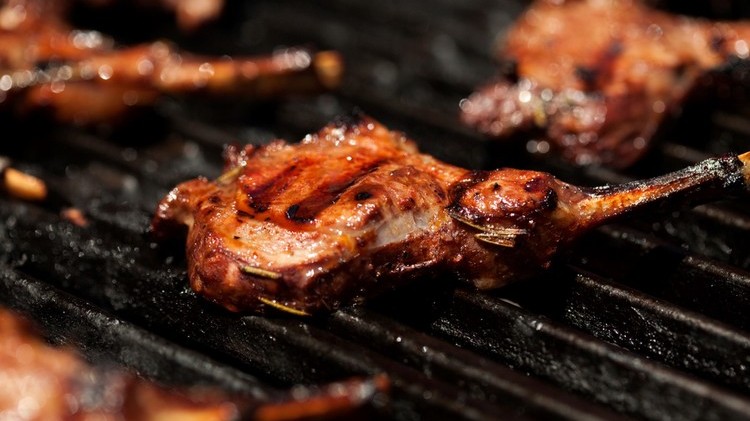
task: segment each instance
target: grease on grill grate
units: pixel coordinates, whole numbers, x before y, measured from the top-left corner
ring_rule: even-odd
[[[159,122],[158,131],[141,125],[90,131],[9,121],[23,129],[23,137],[7,132],[0,153],[11,157],[18,169],[42,177],[52,192],[83,212],[89,223],[81,228],[60,217],[58,206],[0,198],[0,300],[53,326],[59,340],[80,343],[91,357],[113,359],[148,376],[179,383],[206,382],[232,390],[278,390],[297,384],[317,384],[363,374],[388,373],[393,385],[388,405],[374,405],[376,418],[425,419],[747,419],[750,412],[750,311],[750,280],[747,242],[750,214],[747,202],[718,203],[684,211],[643,216],[598,229],[565,255],[550,273],[487,295],[459,289],[454,279],[442,279],[432,284],[419,284],[367,304],[310,320],[233,315],[205,303],[188,291],[181,247],[156,247],[145,232],[156,201],[178,182],[199,175],[219,175],[221,147],[228,142],[264,142],[276,136],[294,140],[358,106],[392,128],[407,131],[426,152],[458,165],[484,169],[503,165],[549,170],[567,181],[594,184],[659,174],[723,151],[750,149],[749,113],[741,108],[719,111],[697,107],[675,125],[654,155],[626,174],[593,168],[575,170],[553,160],[527,154],[525,148],[487,144],[457,123],[457,102],[495,71],[490,49],[499,31],[519,13],[524,3],[474,1],[361,2],[330,0],[320,4],[297,0],[230,4],[232,18],[203,38],[182,39],[207,51],[230,38],[243,40],[229,48],[254,52],[306,42],[345,53],[348,71],[339,93],[271,104],[165,101],[146,121]]]

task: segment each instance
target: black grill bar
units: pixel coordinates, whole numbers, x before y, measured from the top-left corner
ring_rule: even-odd
[[[685,253],[683,249],[623,225],[609,225],[586,237],[576,247],[581,254],[576,263],[582,268],[649,294],[711,317],[737,328],[750,332],[750,320],[746,310],[750,304],[750,275],[745,270],[697,255]]]
[[[750,391],[750,380],[747,375],[750,361],[750,337],[743,332],[703,316],[655,299],[597,277],[580,275],[576,279],[560,319],[571,325],[592,334],[598,338],[616,344],[652,359],[703,377],[746,394]]]
[[[504,361],[513,367],[556,382],[569,389],[589,395],[594,400],[611,405],[624,413],[651,419],[698,419],[709,420],[738,419],[746,417],[750,410],[750,403],[742,396],[712,385],[614,346],[560,325],[545,317],[527,312],[505,301],[458,290],[452,305],[446,314],[435,320],[432,326],[433,332],[456,341],[471,349]],[[496,335],[500,330],[506,335]]]
[[[619,416],[546,384],[524,376],[490,360],[459,348],[447,346],[445,342],[406,326],[397,320],[390,319],[367,309],[354,307],[337,312],[325,325],[330,330],[340,335],[366,343],[392,358],[405,361],[431,376],[438,378],[454,378],[462,388],[491,401],[504,400],[506,405],[534,418],[584,420],[615,419]]]

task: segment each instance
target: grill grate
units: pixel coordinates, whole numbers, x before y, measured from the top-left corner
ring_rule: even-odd
[[[523,2],[470,0],[465,2],[412,0],[371,2],[290,0],[229,3],[229,18],[202,38],[171,34],[199,50],[264,52],[281,45],[309,44],[343,51],[349,66],[341,92],[267,105],[168,99],[149,117],[159,129],[130,128],[86,130],[7,120],[6,126],[22,126],[24,137],[7,133],[0,152],[13,158],[19,168],[44,177],[58,201],[48,206],[0,198],[0,301],[23,311],[47,326],[53,339],[78,343],[89,358],[111,360],[165,382],[205,382],[256,396],[270,396],[296,383],[313,384],[386,371],[394,382],[390,405],[375,404],[374,413],[387,419],[549,419],[588,420],[749,419],[750,410],[750,261],[745,240],[750,229],[750,209],[746,200],[712,204],[689,210],[642,215],[597,229],[564,255],[553,270],[526,282],[484,295],[465,289],[453,279],[426,280],[362,306],[309,320],[228,314],[196,297],[188,290],[181,245],[156,246],[145,232],[156,203],[174,184],[197,175],[218,176],[222,146],[229,142],[263,142],[277,136],[295,140],[356,107],[414,138],[423,150],[458,165],[479,168],[510,166],[551,171],[567,181],[596,184],[659,174],[730,149],[750,149],[747,111],[731,109],[708,113],[705,145],[680,133],[691,133],[691,119],[682,119],[649,160],[625,174],[594,168],[575,170],[549,158],[527,155],[523,145],[489,145],[457,122],[457,102],[495,71],[490,52],[495,36],[522,10]],[[83,229],[60,219],[58,206],[79,206],[91,222]]]

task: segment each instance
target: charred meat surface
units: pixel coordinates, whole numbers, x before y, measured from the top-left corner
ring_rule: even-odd
[[[179,389],[162,386],[115,368],[93,366],[81,358],[73,349],[53,346],[45,341],[34,326],[22,316],[5,308],[0,309],[0,408],[4,418],[22,421],[41,420],[67,420],[74,421],[119,419],[148,421],[165,420],[214,421],[235,420],[261,420],[268,421],[322,419],[339,419],[387,388],[387,379],[378,377],[371,380],[353,380],[326,386],[314,392],[297,391],[296,398],[288,396],[284,399],[261,401],[226,394],[206,387]]]
[[[750,21],[717,22],[671,14],[652,8],[637,0],[536,0],[505,35],[499,49],[500,60],[510,64],[507,74],[481,87],[461,103],[461,117],[464,122],[492,138],[508,138],[517,133],[540,133],[540,139],[548,142],[552,150],[578,165],[599,164],[622,168],[632,165],[648,151],[657,130],[678,112],[683,102],[699,89],[708,88],[710,76],[728,68],[747,58],[750,39]]]
[[[280,140],[267,145],[227,149],[226,172],[216,180],[196,179],[179,184],[160,202],[152,222],[152,233],[165,238],[188,226],[186,254],[190,284],[196,292],[232,311],[260,311],[273,307],[299,314],[330,310],[432,274],[454,273],[481,289],[495,288],[532,275],[549,265],[561,246],[571,242],[590,228],[648,204],[676,198],[706,200],[746,191],[747,171],[742,158],[728,157],[712,159],[675,173],[631,184],[583,189],[561,181],[547,173],[507,168],[490,171],[472,171],[444,163],[423,153],[402,133],[392,131],[365,115],[356,121],[333,123],[293,145]]]
[[[6,1],[0,3],[0,96],[5,106],[10,106],[22,114],[41,109],[46,110],[60,121],[84,124],[115,121],[135,106],[148,106],[164,95],[202,94],[261,100],[293,94],[308,94],[333,89],[339,84],[343,69],[341,57],[335,52],[290,48],[271,55],[251,57],[223,57],[198,55],[179,49],[165,40],[131,46],[119,46],[115,40],[97,31],[72,28],[66,20],[67,2],[51,2],[42,0]]]

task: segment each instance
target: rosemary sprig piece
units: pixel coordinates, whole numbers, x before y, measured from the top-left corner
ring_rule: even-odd
[[[252,266],[246,265],[240,267],[241,271],[248,274],[264,278],[272,279],[274,280],[279,279],[283,276],[281,273],[268,270]]]
[[[490,224],[480,224],[472,221],[454,212],[449,211],[449,215],[454,219],[468,226],[480,231],[480,232],[474,235],[477,240],[494,245],[505,247],[515,247],[517,237],[528,234],[527,230],[522,228],[508,227]]]
[[[302,310],[297,309],[281,304],[274,300],[269,299],[262,297],[258,297],[258,300],[265,304],[275,308],[281,311],[292,314],[298,316],[310,316],[310,314]]]

